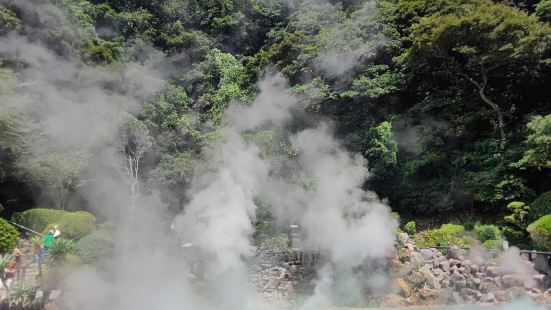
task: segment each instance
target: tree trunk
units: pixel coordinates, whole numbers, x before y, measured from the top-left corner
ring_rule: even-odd
[[[467,75],[465,75],[470,82],[475,85],[478,90],[478,93],[481,99],[495,111],[497,115],[499,131],[501,140],[504,141],[506,140],[504,117],[502,112],[498,104],[491,100],[486,93],[486,90],[488,82],[488,72],[496,68],[496,67],[491,68],[487,70],[481,63],[481,68],[482,82],[480,83],[475,80]]]
[[[479,95],[482,100],[487,104],[496,112],[498,120],[498,125],[500,133],[501,140],[505,140],[505,133],[504,126],[505,128],[503,114],[501,110],[498,105],[488,98],[484,91],[485,91],[485,84],[483,88],[479,88]]]

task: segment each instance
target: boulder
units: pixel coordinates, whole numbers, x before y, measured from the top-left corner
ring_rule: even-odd
[[[450,263],[448,261],[444,261],[439,264],[439,268],[445,272],[449,272],[450,268]]]
[[[502,275],[503,273],[501,268],[496,266],[488,266],[486,269],[486,274],[491,277],[496,277]]]
[[[422,256],[423,256],[426,261],[433,259],[433,251],[430,249],[421,249],[420,252]]]
[[[492,293],[489,293],[482,295],[478,301],[481,303],[486,303],[493,304],[497,302],[497,300],[496,296]]]
[[[388,294],[383,297],[380,302],[379,306],[382,307],[387,307],[391,308],[396,307],[400,307],[407,306],[407,302],[404,297],[401,296],[396,294]]]
[[[390,290],[392,294],[401,296],[407,298],[411,296],[411,294],[412,288],[404,278],[396,278],[391,280],[390,285]]]
[[[501,283],[505,288],[518,287],[524,287],[524,285],[525,279],[522,277],[518,275],[504,275],[501,279]]]
[[[449,258],[457,260],[461,260],[460,261],[464,259],[462,251],[459,247],[455,246],[451,246],[449,250],[448,255]]]

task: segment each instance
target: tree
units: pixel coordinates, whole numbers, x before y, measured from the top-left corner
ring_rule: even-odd
[[[524,154],[523,158],[517,163],[514,165],[521,167],[527,167],[525,166],[535,167],[538,169],[551,168],[551,114],[544,116],[534,116],[527,125],[530,133],[528,135],[525,141],[529,148]]]
[[[130,189],[131,201],[131,208],[135,208],[136,200],[140,195],[140,167],[141,161],[145,153],[152,146],[152,141],[147,128],[144,123],[133,117],[128,117],[119,130],[118,141],[118,150],[121,160],[118,169],[124,177]]]
[[[537,4],[535,13],[538,18],[543,21],[551,23],[551,0],[543,0]]]
[[[455,13],[447,14],[438,13],[422,19],[412,30],[413,45],[412,50],[414,56],[412,62],[416,68],[422,67],[436,75],[449,76],[460,82],[466,81],[474,86],[480,99],[496,113],[497,125],[501,139],[506,139],[504,113],[506,98],[501,98],[501,102],[497,101],[499,96],[492,82],[496,80],[519,78],[527,70],[537,70],[539,65],[546,60],[551,34],[551,28],[523,12],[503,4],[495,4],[485,1],[477,5],[459,5]]]
[[[72,192],[77,188],[85,184],[91,180],[79,180],[80,171],[85,167],[87,160],[87,155],[80,153],[49,153],[44,155],[46,158],[39,160],[32,169],[34,175],[49,191],[56,207],[61,210],[65,209],[68,196]]]

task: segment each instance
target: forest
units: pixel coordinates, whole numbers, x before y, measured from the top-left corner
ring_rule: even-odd
[[[146,195],[154,197],[167,219],[184,210],[195,173],[203,168],[208,151],[221,137],[231,105],[249,105],[259,93],[259,80],[276,72],[285,78],[295,100],[296,119],[282,131],[244,132],[244,140],[259,147],[263,157],[276,164],[298,155],[289,142],[289,136],[313,122],[324,120],[349,152],[366,158],[370,174],[362,187],[373,191],[399,215],[405,230],[428,230],[449,222],[471,228],[494,223],[500,237],[520,246],[532,246],[530,236],[545,235],[539,245],[546,248],[551,228],[551,182],[551,0],[152,0],[1,0],[0,5],[0,202],[3,218],[34,208],[91,211],[86,188],[95,182],[93,171],[104,170],[125,186],[122,190],[133,200]],[[258,198],[256,231],[270,236],[281,230],[277,216]],[[118,154],[123,159],[114,167],[103,163],[108,154]],[[79,104],[100,112],[82,118]],[[121,114],[108,102],[116,102],[128,108]],[[295,185],[304,186],[316,181],[306,177]],[[537,219],[541,230],[526,228]],[[114,131],[117,139],[104,138]],[[120,120],[121,126],[109,128]]]

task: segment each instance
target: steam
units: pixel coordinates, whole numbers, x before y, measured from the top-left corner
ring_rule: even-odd
[[[282,221],[299,224],[306,237],[305,243],[310,249],[319,250],[326,259],[319,271],[314,295],[302,306],[306,310],[337,304],[361,304],[365,290],[377,291],[384,282],[384,262],[393,249],[396,223],[389,215],[389,208],[373,193],[364,189],[364,184],[369,175],[364,157],[349,153],[333,135],[330,122],[316,122],[310,127],[297,120],[298,100],[290,95],[286,80],[279,75],[267,75],[259,84],[259,94],[250,106],[235,102],[229,110],[218,141],[205,151],[205,159],[187,192],[189,200],[173,223],[178,236],[162,218],[160,201],[153,196],[142,196],[133,209],[127,186],[113,170],[121,161],[113,146],[124,115],[135,113],[165,85],[166,68],[155,61],[155,52],[149,54],[151,58],[128,64],[121,68],[91,67],[79,61],[76,56],[57,53],[36,41],[16,35],[0,38],[0,53],[5,57],[24,61],[27,65],[21,72],[21,83],[14,94],[0,96],[0,112],[13,114],[35,121],[29,130],[38,138],[30,144],[30,156],[35,159],[51,153],[95,152],[86,164],[88,177],[97,181],[78,191],[94,211],[104,215],[115,224],[116,254],[100,264],[81,268],[66,281],[65,300],[68,309],[140,310],[144,309],[259,309],[260,300],[248,283],[246,257],[252,255],[251,241],[258,197],[267,200]],[[266,130],[280,133],[296,152],[285,161],[284,169],[263,158],[258,147],[246,142],[242,134]],[[357,44],[342,57],[334,55],[343,52],[330,45],[321,60],[323,69],[341,74],[355,66],[374,46]],[[188,263],[183,258],[182,243],[192,243],[199,251],[206,267],[203,281],[207,286],[202,290],[190,279]],[[329,41],[342,36],[372,15],[372,4],[368,3],[353,22],[328,34]]]

